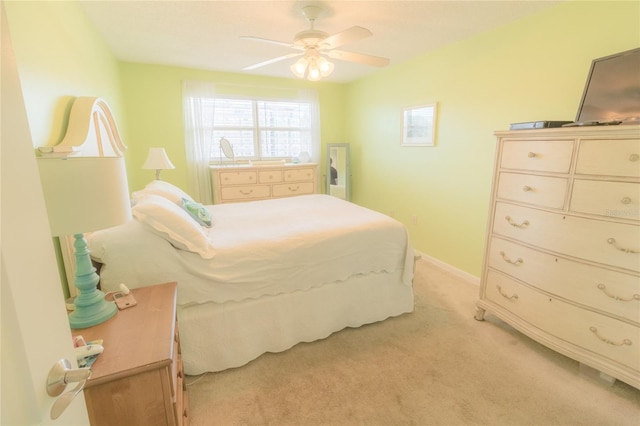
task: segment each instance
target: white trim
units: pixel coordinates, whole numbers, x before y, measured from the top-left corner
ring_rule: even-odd
[[[453,275],[467,282],[476,286],[480,286],[480,278],[466,272],[440,260],[419,251],[415,250],[413,251],[422,258],[421,259],[440,269]]]
[[[75,258],[74,237],[72,236],[60,236],[59,241],[62,258],[67,281],[67,285],[69,292],[71,298],[77,296],[77,289],[74,284],[75,280],[76,267]]]

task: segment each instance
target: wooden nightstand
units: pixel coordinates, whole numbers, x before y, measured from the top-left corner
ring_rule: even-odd
[[[176,283],[168,283],[131,290],[138,306],[119,311],[113,318],[97,326],[73,331],[73,336],[82,335],[86,341],[103,339],[104,351],[91,367],[92,375],[84,390],[84,394],[91,425],[172,425],[181,426],[189,424],[188,407],[188,396],[185,388],[176,315]]]

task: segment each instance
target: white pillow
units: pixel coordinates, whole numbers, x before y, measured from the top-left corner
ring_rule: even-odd
[[[207,236],[201,225],[196,222],[186,211],[166,198],[151,194],[149,194],[139,200],[132,209],[133,216],[140,222],[149,226],[153,232],[170,242],[174,247],[199,254],[202,258],[209,259],[214,257],[215,251],[208,240]]]
[[[155,180],[147,184],[144,189],[136,192],[132,193],[133,204],[137,204],[144,197],[151,194],[163,197],[179,205],[181,204],[183,198],[193,202],[193,198],[181,189],[174,185],[164,181],[159,180]]]

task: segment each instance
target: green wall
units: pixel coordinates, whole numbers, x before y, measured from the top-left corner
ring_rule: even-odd
[[[35,148],[59,143],[65,135],[68,122],[68,116],[73,102],[77,96],[100,96],[111,106],[122,132],[126,128],[126,120],[122,115],[119,64],[101,37],[88,22],[76,3],[68,1],[5,1],[6,14],[19,73],[31,136],[30,144]],[[55,237],[54,246],[58,260],[61,283],[65,297],[69,296],[66,277],[58,243]]]
[[[187,188],[186,158],[184,144],[182,101],[182,80],[210,81],[222,86],[231,86],[246,93],[258,92],[258,86],[270,88],[300,89],[313,87],[318,90],[321,120],[321,138],[323,144],[342,141],[345,124],[345,100],[346,92],[344,84],[328,83],[315,84],[300,80],[266,77],[258,77],[241,74],[197,70],[175,67],[129,63],[121,63],[120,70],[125,96],[124,103],[125,113],[129,127],[125,141],[129,147],[129,182],[131,191],[140,189],[155,177],[155,172],[150,170],[140,170],[150,147],[165,147],[168,155],[176,169],[161,172],[163,179],[182,188]]]
[[[349,142],[351,146],[354,202],[392,215],[406,224],[416,249],[478,277],[480,273],[495,147],[493,131],[505,129],[513,122],[537,120],[572,120],[575,114],[591,59],[640,46],[640,2],[569,1],[518,21],[399,64],[395,64],[350,84],[316,83],[321,100],[322,142]],[[71,102],[77,96],[101,96],[111,105],[126,145],[126,157],[131,191],[139,189],[153,178],[153,172],[140,169],[150,146],[165,146],[177,169],[163,172],[164,179],[186,188],[186,175],[182,125],[181,80],[198,79],[230,84],[280,86],[291,88],[312,87],[310,82],[151,65],[118,62],[74,2],[5,2],[21,78],[34,147],[55,144],[62,139]],[[400,147],[401,108],[438,101],[437,147]]]
[[[74,99],[79,96],[100,96],[111,106],[121,128],[126,124],[121,109],[121,95],[118,62],[101,37],[89,23],[76,3],[69,1],[5,1],[9,27],[14,47],[34,147],[58,144],[64,136],[69,112]]]
[[[508,129],[510,123],[538,120],[574,120],[591,60],[640,46],[640,2],[569,2],[392,67],[350,84],[348,88],[347,141],[352,143],[353,201],[391,215],[407,225],[415,249],[478,277],[481,269],[495,149],[494,131]],[[435,102],[439,104],[436,147],[400,147],[401,112],[404,107]]]

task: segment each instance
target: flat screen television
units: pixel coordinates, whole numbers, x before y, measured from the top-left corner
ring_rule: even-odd
[[[603,123],[620,122],[624,124],[640,124],[640,47],[632,50],[626,51],[593,60],[588,75],[585,87],[575,121],[579,123]]]

